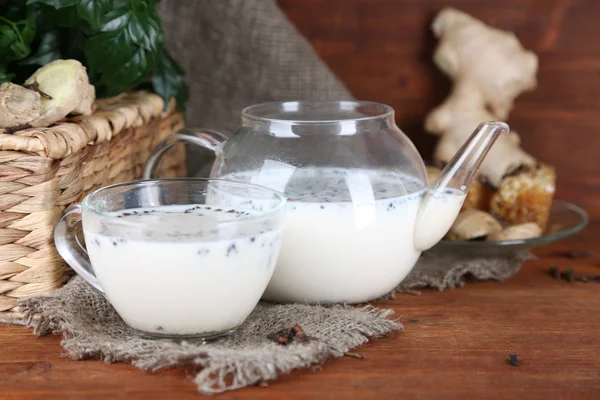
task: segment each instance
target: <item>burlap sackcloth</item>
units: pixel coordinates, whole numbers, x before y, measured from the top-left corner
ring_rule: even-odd
[[[231,337],[208,344],[147,339],[140,337],[125,324],[103,295],[77,276],[64,287],[52,293],[23,299],[19,302],[20,310],[25,316],[22,323],[33,328],[36,334],[63,334],[62,345],[71,359],[99,358],[109,362],[129,362],[142,369],[154,371],[173,366],[192,365],[200,368],[194,379],[200,393],[209,394],[236,389],[274,379],[279,375],[300,368],[318,365],[328,358],[342,356],[351,349],[389,332],[402,330],[403,326],[391,317],[394,311],[377,308],[371,305],[359,306],[338,305],[328,306],[313,306],[301,304],[277,304],[261,302],[240,328]],[[514,274],[525,259],[530,258],[526,252],[509,259],[468,259],[424,253],[412,272],[396,290],[403,291],[424,287],[432,287],[440,290],[462,286],[466,278],[503,280]],[[305,343],[294,343],[285,346],[274,343],[268,336],[278,331],[299,324],[308,336],[315,338]],[[395,297],[393,292],[386,297]]]
[[[63,334],[62,344],[72,359],[99,358],[109,362],[130,362],[143,369],[154,370],[179,365],[195,365],[200,369],[195,378],[199,391],[206,394],[235,389],[273,379],[294,369],[317,365],[330,357],[338,357],[373,338],[402,329],[402,324],[391,319],[392,311],[369,306],[336,306],[278,305],[261,302],[243,325],[232,337],[209,344],[144,339],[137,336],[121,319],[104,297],[80,278],[75,276],[65,287],[49,294],[22,299],[19,306],[26,318],[21,322],[33,328],[37,334]],[[192,95],[187,114],[188,126],[201,126],[231,133],[237,125],[241,109],[247,105],[270,100],[309,99],[348,99],[353,97],[323,63],[271,0],[230,0],[208,1],[186,0],[162,0],[159,4],[159,11],[163,20],[167,44],[186,72]],[[530,254],[526,252],[511,258],[466,258],[429,252],[424,254],[417,265],[397,290],[405,291],[423,287],[431,287],[440,290],[462,286],[466,278],[503,280],[514,274]],[[268,334],[298,324],[315,340],[283,346],[268,340]],[[200,171],[212,162],[210,154],[191,148],[188,152],[191,169]]]

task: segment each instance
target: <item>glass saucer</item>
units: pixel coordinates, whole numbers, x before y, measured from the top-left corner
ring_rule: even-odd
[[[581,207],[565,201],[555,199],[552,203],[546,232],[543,236],[531,239],[489,242],[485,241],[455,241],[443,240],[427,251],[439,253],[458,253],[463,255],[478,256],[510,256],[518,252],[525,250],[530,250],[534,248],[552,243],[569,237],[579,232],[586,227],[589,221],[588,215]]]

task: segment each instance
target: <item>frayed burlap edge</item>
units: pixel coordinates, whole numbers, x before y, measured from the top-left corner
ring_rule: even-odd
[[[530,251],[524,250],[508,256],[499,257],[481,256],[461,256],[441,251],[432,250],[423,253],[415,266],[401,284],[391,293],[381,299],[394,299],[397,292],[407,292],[415,294],[421,294],[414,289],[430,287],[439,291],[463,287],[468,280],[482,281],[489,280],[503,281],[515,275],[525,261],[537,258]]]
[[[312,306],[300,304],[273,304],[261,302],[245,323],[237,332],[237,336],[206,345],[189,342],[177,342],[166,340],[152,340],[139,337],[125,324],[99,293],[80,278],[75,276],[65,287],[49,294],[22,299],[19,303],[19,311],[23,313],[22,324],[33,329],[37,335],[60,334],[64,337],[61,343],[70,358],[76,360],[91,358],[101,359],[108,363],[119,362],[130,362],[141,369],[153,371],[175,366],[190,365],[201,368],[194,380],[200,392],[204,394],[218,393],[253,385],[263,381],[273,380],[279,375],[288,373],[295,369],[317,366],[329,358],[342,356],[351,349],[390,332],[404,329],[399,322],[389,319],[394,311],[379,309],[372,306],[353,307],[345,305],[323,306]],[[267,330],[277,330],[298,322],[313,339],[308,342],[282,346],[276,344],[267,339]],[[73,318],[73,310],[78,307],[91,309],[90,313],[85,311]],[[94,303],[101,311],[92,316]]]

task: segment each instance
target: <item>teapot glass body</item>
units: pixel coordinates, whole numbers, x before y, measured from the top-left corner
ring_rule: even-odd
[[[262,185],[282,192],[287,199],[283,244],[274,274],[262,299],[280,302],[327,303],[359,303],[377,298],[393,290],[410,272],[422,251],[439,241],[445,234],[458,214],[474,171],[497,133],[497,129],[485,129],[480,126],[471,139],[471,149],[463,152],[463,160],[448,165],[433,189],[429,188],[425,165],[414,145],[396,125],[393,109],[383,104],[357,101],[300,102],[261,103],[244,109],[238,130],[228,139],[210,130],[182,131],[159,145],[149,160],[145,173],[148,178],[160,154],[179,141],[195,143],[215,151],[216,157],[209,177]]]

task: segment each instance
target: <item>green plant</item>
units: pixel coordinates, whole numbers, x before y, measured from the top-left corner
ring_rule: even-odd
[[[0,0],[0,83],[11,81],[20,84],[39,67],[57,59],[76,59],[86,66],[90,81],[96,88],[98,97],[112,96],[136,88],[147,88],[157,93],[166,101],[175,96],[179,107],[183,109],[188,97],[188,88],[183,79],[183,71],[171,57],[165,47],[159,17],[154,8],[158,0]]]

